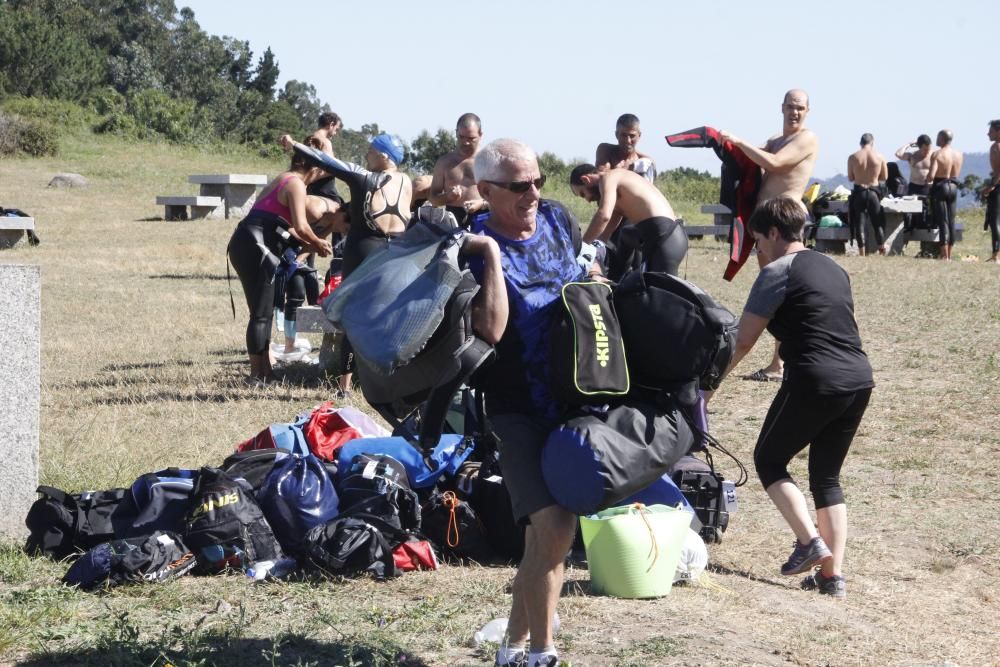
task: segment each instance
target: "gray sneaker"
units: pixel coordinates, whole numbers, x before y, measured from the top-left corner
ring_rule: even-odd
[[[846,581],[844,577],[839,575],[834,575],[830,577],[824,577],[821,572],[818,570],[811,575],[805,577],[801,583],[801,588],[805,590],[817,590],[820,594],[829,595],[835,598],[846,598]]]
[[[794,549],[786,563],[781,566],[781,575],[794,575],[806,572],[825,561],[832,558],[832,554],[820,536],[816,536],[806,545],[802,545],[796,539]]]

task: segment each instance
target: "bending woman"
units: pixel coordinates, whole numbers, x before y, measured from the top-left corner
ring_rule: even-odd
[[[274,378],[268,351],[269,347],[275,297],[275,277],[282,263],[281,258],[288,251],[294,254],[299,246],[325,257],[331,254],[331,245],[313,232],[307,220],[307,185],[323,175],[321,170],[314,168],[301,155],[294,155],[288,170],[279,175],[262,190],[261,195],[249,213],[237,226],[229,242],[227,252],[241,282],[251,316],[246,331],[246,344],[251,368],[250,381],[261,385]]]
[[[802,585],[839,598],[847,595],[842,570],[847,533],[847,510],[839,479],[841,468],[869,401],[874,384],[871,369],[858,332],[848,275],[831,258],[805,248],[801,236],[806,214],[799,203],[786,197],[765,201],[750,218],[749,227],[759,249],[771,258],[752,286],[740,322],[734,357],[725,374],[729,373],[752,348],[765,328],[779,341],[784,367],[784,380],[766,416],[753,454],[757,473],[767,493],[795,534],[795,548],[780,572],[786,576],[803,573],[818,565],[816,572],[804,580]],[[815,504],[819,535],[809,515],[806,500],[786,468],[793,456],[809,445],[809,485]]]

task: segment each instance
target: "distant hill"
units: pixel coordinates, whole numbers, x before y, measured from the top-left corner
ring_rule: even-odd
[[[971,173],[983,179],[990,178],[991,172],[989,161],[989,156],[987,152],[965,153],[961,177],[963,178]],[[826,179],[817,179],[820,183],[823,191],[832,190],[841,185],[850,190],[851,184],[844,174],[839,173],[834,176]],[[961,208],[977,205],[975,198],[971,193],[960,194],[957,205]],[[896,161],[904,177],[909,178],[909,164],[902,161]]]

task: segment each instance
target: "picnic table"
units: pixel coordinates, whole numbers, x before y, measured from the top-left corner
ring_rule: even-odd
[[[904,214],[919,213],[923,211],[923,197],[914,195],[900,198],[887,197],[882,199],[881,203],[885,219],[885,241],[888,255],[901,255],[908,241],[916,241],[933,244],[937,242],[937,229],[917,229],[903,231]],[[849,227],[819,227],[816,231],[816,249],[823,252],[844,253],[850,234]],[[838,214],[845,219],[848,214],[848,204],[846,200],[833,200],[817,205],[816,210],[817,215]],[[868,220],[865,231],[866,251],[870,254],[878,251],[873,228]],[[961,223],[956,223],[955,234],[957,240],[961,240],[964,227]]]
[[[266,175],[246,174],[199,174],[188,176],[189,183],[200,185],[200,196],[207,197],[218,197],[222,199],[224,218],[243,218],[253,206],[256,200],[257,187],[265,185],[268,181]]]
[[[684,230],[688,237],[692,239],[700,239],[706,236],[713,236],[720,241],[725,241],[728,237],[731,231],[732,213],[729,208],[721,204],[710,204],[701,206],[700,212],[713,215],[713,225],[685,225]]]

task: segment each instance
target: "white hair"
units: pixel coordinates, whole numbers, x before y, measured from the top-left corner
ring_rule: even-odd
[[[474,173],[477,181],[489,180],[502,181],[507,177],[509,165],[520,163],[537,163],[537,156],[534,150],[525,144],[516,140],[507,138],[502,138],[494,141],[481,148],[476,155],[474,163]]]

